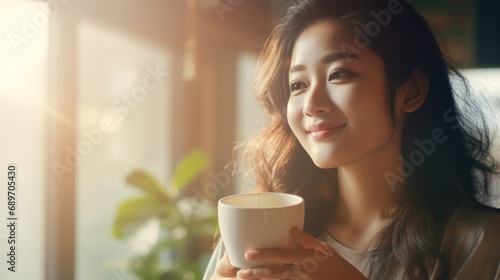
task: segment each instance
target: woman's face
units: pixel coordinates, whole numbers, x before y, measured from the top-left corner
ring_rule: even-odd
[[[354,163],[368,156],[381,151],[389,145],[396,143],[393,123],[391,118],[387,95],[386,79],[383,60],[377,54],[368,48],[360,48],[355,52],[347,46],[355,46],[353,33],[342,22],[332,21],[319,21],[305,29],[298,38],[293,49],[289,74],[290,97],[287,108],[287,118],[292,131],[317,166],[321,168],[333,168]]]

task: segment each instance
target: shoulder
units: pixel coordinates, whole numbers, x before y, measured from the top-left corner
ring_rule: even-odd
[[[500,243],[498,237],[500,230],[500,213],[491,210],[481,209],[463,202],[454,212],[447,224],[443,239],[442,246],[448,259],[451,276],[468,275],[474,273],[489,273],[488,268],[492,273],[498,269],[498,260],[500,257]]]
[[[492,210],[480,209],[467,203],[462,203],[454,212],[450,218],[447,225],[444,238],[456,241],[482,236],[486,231],[492,231],[500,229],[500,213]]]

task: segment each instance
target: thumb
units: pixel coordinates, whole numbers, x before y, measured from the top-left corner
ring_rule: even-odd
[[[323,252],[327,254],[333,254],[334,250],[327,244],[316,239],[314,237],[307,233],[301,230],[296,227],[292,228],[291,233],[294,238],[298,243],[300,245],[305,249],[318,249]]]

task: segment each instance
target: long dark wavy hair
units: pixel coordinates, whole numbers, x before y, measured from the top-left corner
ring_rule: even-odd
[[[410,162],[410,153],[420,149],[415,140],[429,139],[436,128],[442,129],[447,138],[443,144],[436,143],[434,151],[411,173],[405,175],[403,188],[404,196],[391,211],[395,220],[378,235],[378,248],[381,253],[373,257],[373,263],[392,256],[404,267],[406,277],[410,279],[428,279],[430,259],[439,260],[446,266],[446,260],[439,247],[442,231],[451,211],[461,202],[467,202],[479,208],[492,208],[487,206],[490,195],[490,177],[495,172],[496,164],[490,153],[490,137],[481,108],[474,103],[468,89],[467,81],[449,62],[428,24],[407,2],[395,0],[302,0],[292,2],[283,18],[268,39],[259,57],[255,88],[258,100],[264,109],[269,124],[262,132],[240,146],[249,172],[255,176],[258,191],[294,193],[304,197],[306,206],[306,219],[305,230],[317,237],[324,229],[331,216],[337,186],[336,169],[321,169],[315,165],[293,134],[288,124],[286,110],[289,97],[288,72],[294,43],[305,28],[318,21],[332,19],[343,22],[353,30],[362,30],[371,35],[366,46],[345,46],[353,51],[357,48],[368,47],[383,59],[388,87],[387,100],[393,111],[396,89],[406,83],[416,69],[420,70],[429,80],[428,94],[422,107],[407,115],[402,128],[402,157]],[[391,14],[390,22],[376,30],[369,23],[376,20],[373,14],[383,10],[398,2],[399,13]],[[371,278],[380,279],[385,274],[382,265],[372,266]],[[453,89],[449,79],[455,79],[463,86]],[[457,107],[457,100],[468,105]],[[395,113],[391,111],[392,116],[395,125]]]

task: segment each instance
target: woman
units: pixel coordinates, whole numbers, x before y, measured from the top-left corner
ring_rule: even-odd
[[[239,270],[233,267],[224,252],[223,244],[219,244],[206,272],[205,279],[499,279],[500,243],[497,238],[500,228],[500,213],[486,204],[489,197],[490,177],[494,172],[495,163],[490,154],[488,134],[480,110],[470,101],[465,81],[461,96],[458,89],[452,89],[449,77],[463,81],[463,77],[449,65],[424,19],[407,2],[395,0],[303,0],[293,5],[268,40],[261,55],[256,88],[258,98],[270,118],[269,126],[259,135],[247,143],[245,151],[251,170],[255,172],[259,191],[295,193],[304,197],[306,206],[306,222],[304,232],[296,229],[291,232],[300,245],[293,249],[269,249],[248,251],[245,257],[251,260],[271,260],[284,265]],[[455,99],[459,96],[467,107],[457,110]]]

